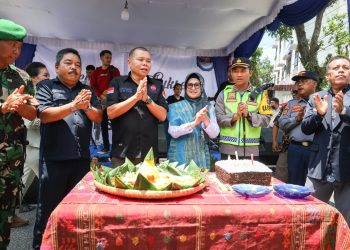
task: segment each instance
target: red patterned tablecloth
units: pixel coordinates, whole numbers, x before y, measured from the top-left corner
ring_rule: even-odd
[[[96,249],[97,245],[103,245],[105,249],[270,249],[308,249],[350,249],[350,231],[341,214],[334,208],[312,197],[301,200],[285,199],[273,193],[261,198],[247,199],[230,192],[224,191],[215,184],[211,178],[207,178],[208,187],[196,194],[186,197],[168,200],[137,200],[118,197],[97,191],[94,186],[92,174],[88,173],[64,199],[51,215],[43,237],[42,249]]]

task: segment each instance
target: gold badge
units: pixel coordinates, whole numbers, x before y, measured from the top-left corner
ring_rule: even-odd
[[[239,57],[237,60],[237,63],[241,63],[241,59]]]
[[[237,101],[236,97],[236,93],[234,92],[229,92],[227,97],[226,102],[236,102]]]

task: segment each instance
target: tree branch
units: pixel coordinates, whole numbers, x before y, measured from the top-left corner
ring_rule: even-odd
[[[309,61],[309,57],[310,51],[309,46],[306,35],[304,24],[302,24],[294,27],[296,34],[298,42],[298,50],[300,54],[300,58],[303,65],[307,65],[305,64]]]
[[[310,53],[315,53],[317,52],[319,48],[318,43],[319,45],[318,39],[319,41],[319,37],[321,30],[323,15],[324,13],[326,8],[323,8],[319,13],[316,18],[315,23],[314,31],[312,35],[312,37],[310,43]]]

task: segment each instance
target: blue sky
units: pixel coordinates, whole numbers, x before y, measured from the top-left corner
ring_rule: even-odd
[[[276,49],[272,48],[272,47],[274,43],[275,38],[269,37],[265,31],[265,33],[260,44],[259,43],[259,48],[263,48],[263,54],[262,59],[265,59],[263,58],[268,57],[273,65],[275,50]]]

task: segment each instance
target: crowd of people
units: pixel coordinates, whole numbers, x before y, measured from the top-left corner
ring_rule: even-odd
[[[126,157],[135,164],[141,163],[151,147],[157,157],[158,144],[158,123],[165,121],[169,138],[168,147],[168,160],[188,165],[192,160],[200,167],[210,167],[209,139],[219,138],[221,159],[250,158],[259,159],[259,146],[262,127],[273,127],[273,149],[280,152],[276,173],[283,180],[289,183],[307,186],[315,190],[314,196],[327,203],[334,192],[335,205],[349,224],[350,220],[350,200],[346,198],[350,191],[350,171],[347,166],[350,132],[350,59],[342,56],[336,56],[328,61],[326,77],[329,84],[329,89],[316,92],[320,79],[316,72],[302,71],[291,79],[295,82],[293,99],[281,106],[277,98],[269,99],[267,91],[263,87],[257,88],[250,83],[252,65],[249,59],[241,57],[234,59],[227,72],[229,80],[222,84],[215,97],[215,102],[210,102],[205,92],[205,83],[201,74],[192,71],[184,79],[184,84],[174,84],[174,95],[165,99],[163,83],[148,76],[152,66],[152,56],[145,47],[137,47],[131,50],[128,57],[129,74],[121,76],[119,70],[111,64],[112,52],[106,49],[100,52],[102,66],[95,68],[92,64],[86,67],[87,78],[81,83],[82,62],[78,51],[71,48],[61,49],[56,56],[55,69],[56,77],[50,79],[46,66],[39,62],[33,62],[26,67],[26,72],[12,65],[20,54],[22,44],[26,34],[25,28],[8,20],[0,19],[0,138],[0,249],[5,249],[9,243],[11,225],[20,220],[15,212],[22,177],[24,195],[28,187],[27,183],[36,175],[39,179],[39,193],[34,232],[33,249],[39,249],[48,219],[52,211],[90,169],[90,144],[93,131],[97,131],[95,139],[102,130],[103,152],[109,153],[112,167],[117,167],[124,163]],[[282,146],[277,143],[277,133],[280,128],[284,133]],[[110,119],[113,140],[109,143],[108,124]],[[180,96],[184,87],[184,97]]]

